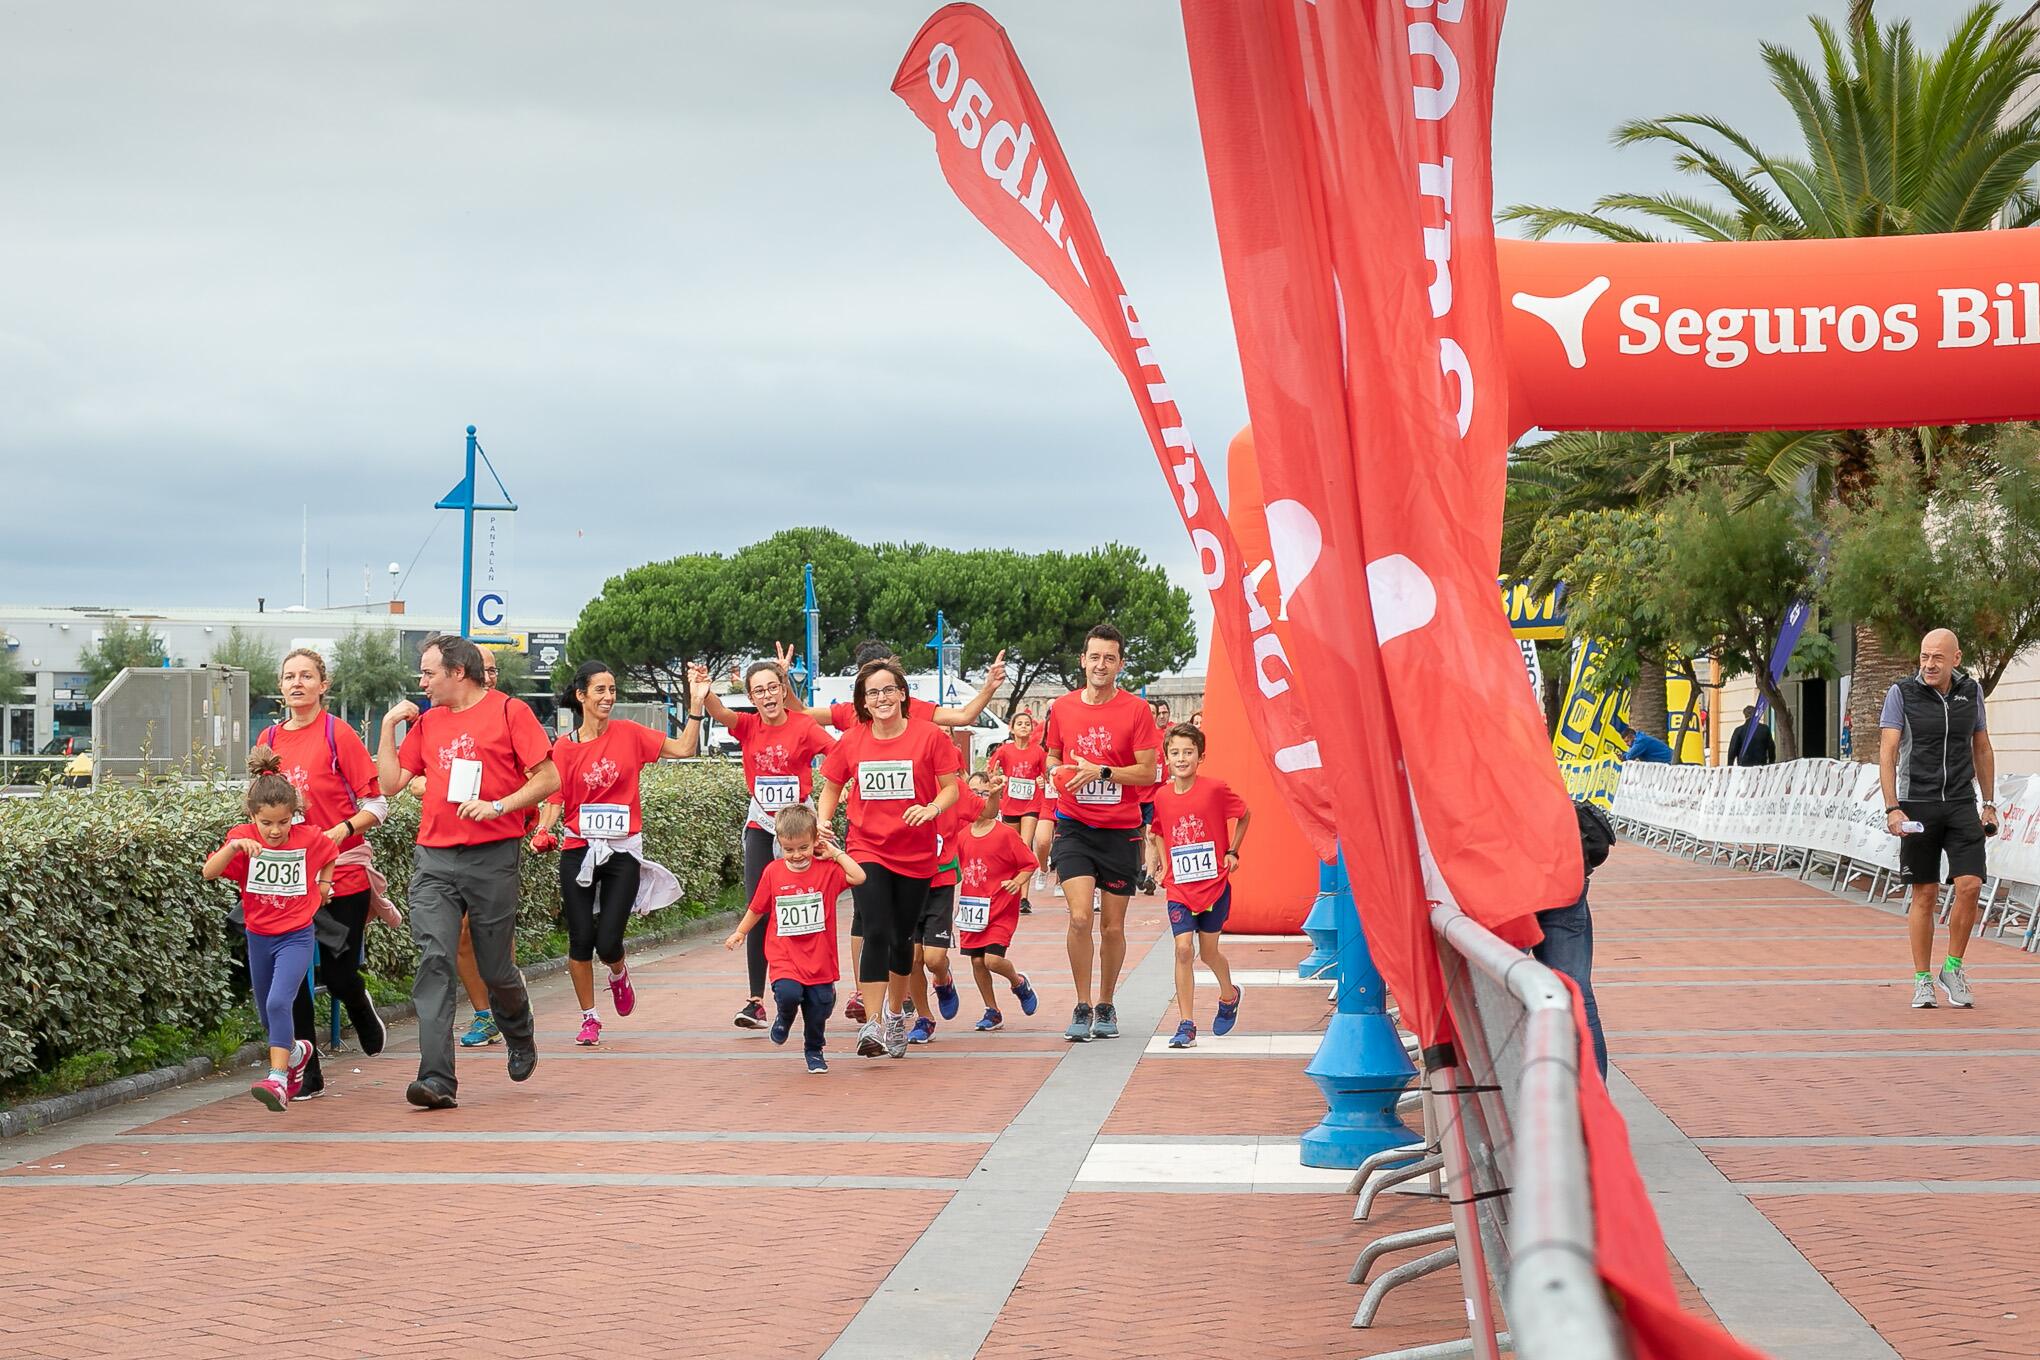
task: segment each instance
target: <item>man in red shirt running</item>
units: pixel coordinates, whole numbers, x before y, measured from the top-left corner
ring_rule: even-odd
[[[1087,684],[1059,698],[1050,706],[1045,739],[1056,792],[1051,864],[1061,879],[1070,916],[1066,945],[1078,1000],[1064,1037],[1072,1043],[1119,1036],[1114,996],[1125,955],[1124,918],[1143,860],[1141,803],[1135,790],[1155,784],[1160,741],[1151,707],[1116,684],[1125,662],[1123,636],[1110,624],[1099,624],[1087,634],[1081,661]],[[1104,914],[1103,937],[1098,946],[1097,1005],[1092,998],[1094,902]]]

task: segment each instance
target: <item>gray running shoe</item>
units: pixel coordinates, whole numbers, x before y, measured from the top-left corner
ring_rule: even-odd
[[[1916,977],[1915,986],[1911,1004],[1913,1009],[1925,1009],[1936,1008],[1934,985],[1931,979],[1924,977]]]
[[[1116,1038],[1120,1036],[1115,1006],[1109,1003],[1101,1003],[1096,1008],[1091,1032],[1093,1038],[1101,1039]]]
[[[1073,1018],[1064,1036],[1069,1042],[1089,1042],[1093,1036],[1094,1021],[1093,1010],[1090,1004],[1080,1003],[1074,1007]]]
[[[1956,1008],[1972,1008],[1974,1003],[1972,990],[1964,968],[1960,966],[1951,969],[1944,966],[1937,974],[1935,981],[1945,993],[1949,1004]]]
[[[889,1058],[898,1059],[905,1057],[908,1046],[908,1029],[907,1022],[908,1010],[886,1016],[884,1031],[884,1046]]]
[[[880,1037],[880,1027],[876,1021],[867,1021],[859,1030],[856,1052],[859,1057],[875,1057],[884,1056],[886,1049]]]

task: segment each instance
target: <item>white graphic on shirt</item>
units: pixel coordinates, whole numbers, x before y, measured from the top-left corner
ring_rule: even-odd
[[[478,748],[472,735],[468,733],[461,733],[455,737],[451,743],[440,748],[437,759],[441,770],[450,770],[456,759],[479,760]]]
[[[1074,753],[1093,763],[1107,763],[1105,758],[1113,754],[1114,743],[1111,729],[1100,725],[1092,727],[1076,736],[1073,743]]]
[[[1207,830],[1200,816],[1194,813],[1185,813],[1180,816],[1170,830],[1169,837],[1170,844],[1186,844],[1212,839]]]
[[[585,766],[581,775],[584,790],[590,794],[605,790],[616,781],[620,773],[620,767],[612,760],[606,757]]]
[[[790,752],[782,745],[774,743],[757,747],[753,753],[753,763],[758,774],[783,775],[791,772]]]
[[[962,863],[959,873],[960,882],[963,888],[974,889],[986,886],[989,879],[990,869],[988,862],[981,860],[967,860]]]

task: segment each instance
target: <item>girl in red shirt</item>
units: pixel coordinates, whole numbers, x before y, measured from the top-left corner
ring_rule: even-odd
[[[530,849],[541,854],[555,845],[554,827],[561,827],[560,891],[569,940],[568,969],[583,1016],[576,1043],[587,1047],[599,1043],[602,1026],[594,1002],[593,959],[599,954],[608,968],[608,986],[617,1016],[626,1017],[634,1011],[635,999],[625,960],[624,930],[632,913],[657,909],[678,900],[680,887],[672,873],[643,855],[640,777],[644,767],[661,759],[695,755],[700,727],[692,722],[680,738],[668,738],[640,724],[610,716],[619,696],[615,674],[602,662],[589,660],[580,666],[557,702],[577,719],[576,727],[556,740],[551,753],[561,786],[540,808],[538,829]]]
[[[723,726],[740,745],[745,782],[752,794],[742,838],[746,901],[754,896],[762,874],[775,858],[774,830],[777,813],[793,806],[810,806],[814,759],[831,751],[836,742],[810,715],[793,707],[793,688],[784,670],[774,662],[757,661],[744,674],[745,691],[756,712],[731,710],[710,687],[703,700],[707,714]],[[763,1003],[768,973],[765,931],[752,931],[746,939],[749,997],[734,1019],[738,1028],[761,1029],[768,1023]]]
[[[1038,726],[1033,713],[1021,709],[1011,720],[1012,741],[993,752],[987,766],[1005,777],[1002,792],[1003,821],[1017,830],[1024,844],[1035,847],[1037,829],[1043,809],[1049,805],[1047,782],[1047,752],[1037,739]],[[1037,854],[1037,871],[1032,886],[1038,889],[1045,885],[1040,870],[1046,870],[1047,840],[1044,836]],[[1020,908],[1024,913],[1031,909],[1023,895]]]
[[[1168,1046],[1183,1049],[1195,1045],[1193,949],[1216,976],[1219,1000],[1212,1032],[1222,1036],[1233,1030],[1241,999],[1218,941],[1230,911],[1230,874],[1237,869],[1240,848],[1251,817],[1245,803],[1220,779],[1198,775],[1207,744],[1201,730],[1187,723],[1172,727],[1165,738],[1164,757],[1172,780],[1155,793],[1153,822],[1148,832],[1148,871],[1162,879],[1175,949],[1175,974],[1180,1023]]]
[[[865,942],[859,964],[860,982],[879,992],[881,1020],[867,1020],[859,1034],[858,1055],[904,1057],[907,1047],[905,1013],[913,959],[913,938],[937,865],[937,818],[957,800],[960,760],[953,742],[930,721],[912,720],[904,671],[896,660],[876,660],[861,668],[852,693],[859,724],[843,737],[824,763],[818,815],[825,832],[847,796],[849,832],[846,850],[865,870],[867,880],[854,891]]]
[[[1002,1028],[1003,1018],[997,1007],[992,978],[995,973],[1008,982],[1026,1015],[1034,1015],[1039,1000],[1028,980],[1006,957],[1036,864],[1033,851],[1001,815],[1002,793],[995,776],[981,773],[971,776],[974,791],[984,779],[983,802],[972,824],[958,837],[959,881],[955,918],[958,946],[971,962],[974,978],[985,1004],[985,1013],[974,1028],[984,1033]]]
[[[329,684],[326,661],[318,651],[300,647],[284,656],[278,682],[288,715],[265,730],[257,745],[276,752],[282,776],[300,793],[302,822],[323,833],[337,850],[332,898],[312,918],[320,983],[345,1008],[363,1055],[380,1054],[388,1036],[360,974],[365,925],[371,916],[393,926],[401,922],[363,834],[386,818],[388,805],[379,788],[373,759],[352,726],[336,720],[324,707]],[[294,1006],[295,1037],[307,1043],[311,1055],[294,1098],[312,1098],[324,1090],[322,1066],[315,1044],[317,1024],[309,978],[301,976]]]
[[[269,1039],[269,1072],[249,1089],[252,1096],[273,1111],[282,1112],[297,1093],[313,1045],[294,1036],[293,1004],[298,986],[311,966],[314,942],[312,918],[332,892],[333,866],[340,852],[324,833],[301,819],[298,791],[281,774],[276,752],[259,746],[248,760],[252,778],[243,803],[250,821],[232,829],[219,849],[204,862],[202,873],[207,882],[225,878],[240,884],[252,994]]]

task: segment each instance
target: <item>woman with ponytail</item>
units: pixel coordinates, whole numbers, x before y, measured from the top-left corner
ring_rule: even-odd
[[[282,1112],[298,1093],[313,1045],[294,1036],[293,1003],[300,982],[312,963],[314,914],[332,892],[333,865],[340,854],[333,841],[302,818],[298,791],[280,773],[280,760],[272,749],[258,747],[248,760],[252,778],[244,800],[249,821],[231,829],[221,847],[204,862],[202,873],[207,882],[227,878],[241,885],[252,993],[269,1040],[269,1072],[249,1089],[252,1096],[273,1111]]]
[[[529,843],[535,853],[561,847],[560,890],[569,940],[568,969],[583,1016],[576,1042],[584,1047],[599,1044],[602,1024],[595,1008],[593,960],[599,955],[608,968],[608,985],[617,1016],[631,1015],[636,1001],[625,961],[624,930],[632,913],[657,909],[678,900],[680,886],[670,871],[643,856],[640,780],[642,768],[663,758],[685,758],[698,752],[701,708],[697,690],[681,735],[672,739],[630,720],[611,717],[619,695],[615,674],[603,662],[589,661],[582,663],[557,701],[577,719],[574,728],[555,740],[552,757],[561,787],[541,807],[539,828]]]
[[[371,916],[393,926],[401,922],[364,834],[386,818],[388,805],[379,788],[373,759],[352,727],[335,719],[324,707],[329,681],[324,656],[309,648],[298,648],[285,655],[278,678],[287,716],[262,732],[255,753],[274,752],[283,777],[300,793],[302,821],[323,835],[337,850],[332,900],[319,909],[313,920],[320,983],[346,1010],[362,1054],[372,1057],[382,1051],[388,1034],[360,975],[364,928]],[[309,977],[301,974],[294,1010],[296,1038],[314,1046],[295,1098],[310,1098],[324,1091],[323,1073],[316,1049],[317,1024]]]

